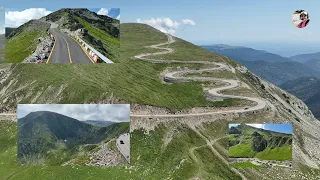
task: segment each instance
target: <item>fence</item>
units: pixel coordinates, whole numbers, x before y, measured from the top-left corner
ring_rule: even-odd
[[[82,45],[86,50],[88,49],[90,50],[89,54],[93,59],[96,63],[98,60],[99,59],[100,59],[107,63],[115,63],[109,59],[102,54],[96,50],[91,46],[89,45],[80,38],[77,36],[74,37],[82,44]]]

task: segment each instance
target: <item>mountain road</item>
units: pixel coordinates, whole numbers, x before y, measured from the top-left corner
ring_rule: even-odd
[[[50,28],[49,31],[55,38],[55,43],[52,51],[48,58],[47,63],[84,63],[88,64],[89,63],[93,63],[93,60],[91,60],[77,42],[71,37],[68,34],[60,32],[57,28]]]

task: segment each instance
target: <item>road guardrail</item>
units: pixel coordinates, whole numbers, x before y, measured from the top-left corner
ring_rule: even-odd
[[[102,54],[96,50],[91,46],[89,45],[80,38],[81,37],[75,36],[75,37],[82,45],[85,49],[89,49],[90,51],[89,55],[97,62],[98,58],[99,58],[105,62],[108,63],[115,63],[109,59]]]

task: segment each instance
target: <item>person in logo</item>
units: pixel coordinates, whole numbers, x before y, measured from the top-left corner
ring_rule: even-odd
[[[307,12],[306,13],[305,11],[301,13],[300,16],[300,20],[303,20],[296,26],[299,28],[303,28],[307,26],[310,20],[309,21],[309,16]]]

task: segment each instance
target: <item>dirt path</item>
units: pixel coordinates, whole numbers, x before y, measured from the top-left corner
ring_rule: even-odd
[[[206,140],[206,145],[198,146],[200,147],[194,147],[190,149],[190,154],[193,160],[194,160],[198,165],[199,161],[195,155],[194,152],[194,150],[201,148],[206,146],[209,147],[213,154],[214,154],[224,163],[228,165],[229,165],[229,163],[213,146],[213,144],[222,139],[227,137],[228,136],[224,136],[216,139],[212,141],[211,141],[204,136],[197,130],[193,128],[192,128],[205,142]],[[236,169],[234,168],[230,168],[233,172],[239,175],[243,180],[247,180],[247,178],[240,172]]]
[[[238,87],[240,84],[239,80],[218,78],[204,77],[181,77],[184,75],[194,73],[209,72],[223,70],[227,70],[232,72],[236,72],[234,68],[222,63],[213,62],[207,61],[190,61],[172,60],[152,59],[147,57],[151,56],[169,54],[175,51],[171,48],[165,47],[159,47],[162,46],[171,44],[175,42],[174,38],[171,35],[167,34],[168,38],[167,42],[149,46],[151,48],[163,50],[164,51],[153,53],[145,53],[134,56],[134,59],[146,61],[154,63],[181,63],[185,64],[189,63],[194,64],[209,64],[214,65],[217,67],[197,70],[189,70],[169,72],[164,75],[164,78],[175,81],[214,81],[212,82],[221,81],[228,85],[222,87],[209,89],[208,93],[216,97],[229,98],[234,98],[246,100],[255,102],[257,105],[247,108],[244,107],[240,109],[227,110],[221,111],[196,113],[182,114],[161,114],[157,115],[143,114],[131,114],[132,117],[176,117],[197,116],[217,114],[232,113],[239,113],[256,111],[264,108],[268,103],[262,99],[253,97],[240,96],[230,95],[221,94],[220,92],[226,90]]]

